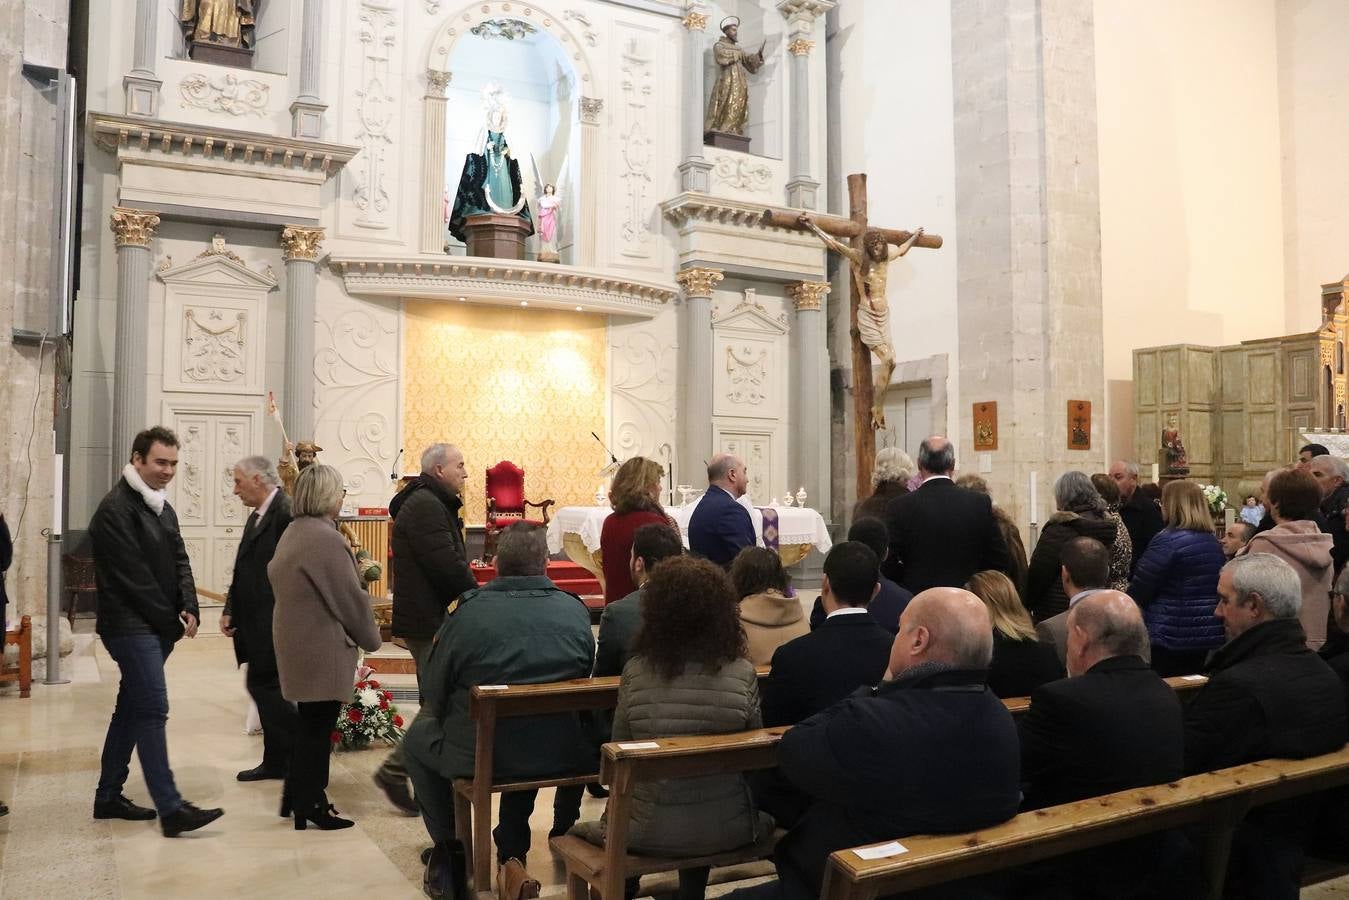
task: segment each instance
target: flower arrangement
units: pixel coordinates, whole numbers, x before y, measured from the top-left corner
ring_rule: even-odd
[[[364,667],[358,673],[359,678],[354,685],[352,698],[341,710],[330,738],[335,749],[347,750],[364,749],[376,741],[381,741],[394,746],[402,739],[404,721],[392,699],[391,691],[382,689],[379,682],[368,677],[374,671]]]
[[[1215,517],[1222,514],[1227,505],[1227,494],[1221,487],[1217,485],[1210,484],[1202,486],[1203,495],[1209,507],[1211,512]]]

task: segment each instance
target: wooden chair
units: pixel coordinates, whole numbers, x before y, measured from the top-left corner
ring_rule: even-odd
[[[778,745],[786,727],[717,735],[677,737],[651,741],[607,743],[603,746],[599,781],[611,788],[607,811],[605,845],[601,848],[571,834],[551,839],[551,846],[567,867],[567,900],[623,900],[625,879],[647,874],[675,871],[686,867],[735,865],[764,858],[771,854],[776,835],[769,834],[756,844],[723,853],[691,858],[646,857],[628,852],[628,827],[634,788],[639,783],[674,778],[743,772],[775,766]]]
[[[1250,808],[1349,784],[1349,752],[1349,747],[1307,760],[1266,760],[1188,777],[1168,784],[1116,793],[1021,814],[998,826],[966,834],[904,837],[898,840],[903,849],[873,860],[859,854],[883,844],[833,852],[827,864],[821,900],[873,900],[967,877],[994,872],[1177,827],[1198,826],[1205,830],[1204,867],[1211,900],[1221,898],[1233,833]]]
[[[506,528],[519,521],[532,521],[536,524],[547,525],[549,521],[549,507],[555,505],[555,500],[547,499],[537,503],[526,499],[524,485],[525,471],[510,461],[501,461],[486,471],[485,488],[486,505],[485,524],[484,561],[494,559],[498,535]],[[541,521],[525,518],[529,507],[538,509],[543,517]]]
[[[19,685],[21,698],[30,698],[32,677],[32,632],[31,617],[26,615],[20,619],[20,628],[16,631],[5,631],[3,643],[0,647],[0,651],[10,645],[16,645],[19,649],[18,665],[10,666],[0,663],[0,683],[16,681]]]
[[[63,583],[67,617],[73,629],[74,623],[80,605],[79,601],[82,594],[96,594],[95,568],[93,557],[65,553],[62,557]],[[96,599],[92,608],[97,609]]]

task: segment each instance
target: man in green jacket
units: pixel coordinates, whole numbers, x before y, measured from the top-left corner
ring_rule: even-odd
[[[435,845],[428,867],[428,888],[462,890],[463,849],[455,839],[452,780],[474,773],[475,728],[468,711],[470,688],[479,685],[546,683],[590,676],[595,650],[587,610],[577,596],[559,590],[545,575],[548,553],[543,527],[519,522],[502,533],[496,560],[498,578],[478,589],[467,592],[437,632],[420,685],[424,696],[421,711],[403,739],[404,759],[426,827]],[[498,780],[518,780],[594,772],[598,760],[576,713],[503,719],[498,723],[493,770]],[[524,861],[530,845],[529,822],[538,791],[503,793],[500,803],[500,822],[493,831],[499,863],[513,857]],[[565,831],[578,819],[582,786],[559,787],[554,805],[554,831]]]

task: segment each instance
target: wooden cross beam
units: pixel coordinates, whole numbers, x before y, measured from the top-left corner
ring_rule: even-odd
[[[901,254],[912,246],[938,250],[943,244],[941,236],[927,233],[916,235],[909,231],[876,227],[868,224],[868,205],[865,174],[847,175],[849,195],[849,214],[847,218],[823,215],[810,215],[811,222],[827,236],[848,239],[848,249],[837,245],[830,249],[848,253],[852,271],[850,297],[850,332],[852,356],[857,495],[860,500],[871,492],[870,479],[875,457],[875,431],[880,425],[875,414],[877,399],[872,374],[872,348],[865,344],[859,324],[859,309],[864,301],[888,311],[885,289],[887,260],[869,262],[866,267],[868,274],[860,278],[858,261],[866,254],[865,239],[868,232],[877,232],[885,238],[887,255],[891,244],[899,245]],[[794,230],[805,230],[800,210],[765,209],[761,218],[762,224]],[[885,335],[889,356],[881,356],[886,383],[894,364],[893,349]],[[878,296],[873,298],[868,294],[874,284]]]

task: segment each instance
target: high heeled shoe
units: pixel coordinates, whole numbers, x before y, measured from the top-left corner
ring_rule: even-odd
[[[353,820],[343,819],[337,815],[337,811],[331,803],[325,807],[316,807],[306,812],[295,810],[294,815],[294,824],[295,830],[306,830],[307,824],[312,824],[321,830],[337,830],[351,827],[355,824]]]
[[[283,792],[280,803],[279,813],[279,817],[284,818],[291,818],[293,810],[291,798],[288,793]]]

